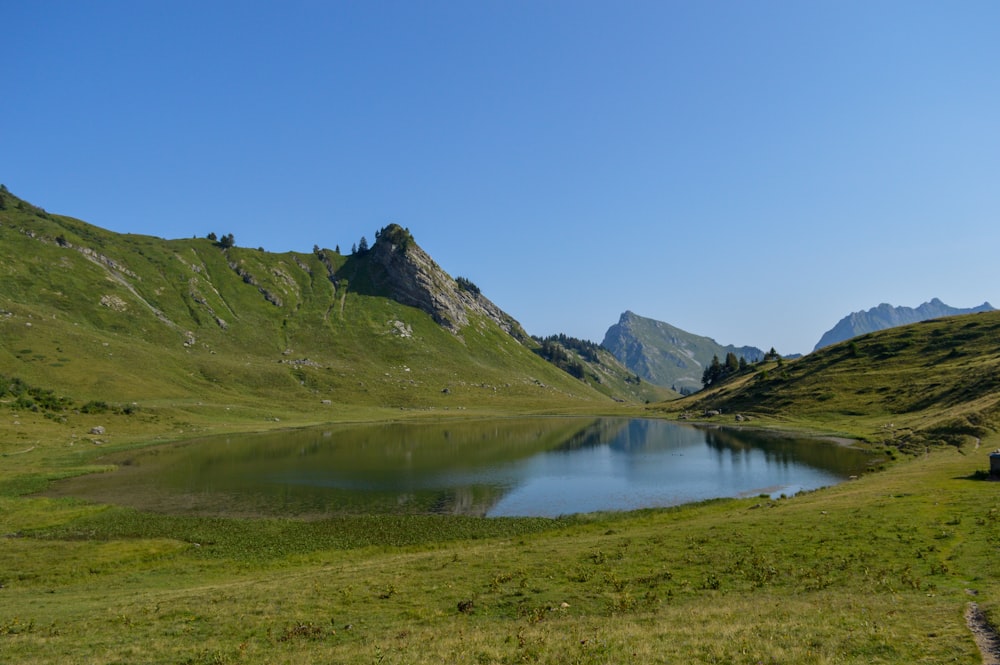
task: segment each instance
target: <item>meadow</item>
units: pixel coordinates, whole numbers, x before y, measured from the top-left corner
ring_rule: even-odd
[[[887,462],[883,470],[834,487],[775,500],[764,497],[714,501],[671,509],[544,519],[483,519],[428,515],[331,517],[312,521],[178,517],[24,494],[53,478],[82,471],[100,447],[43,443],[49,420],[20,414],[22,426],[41,437],[32,451],[4,446],[0,506],[0,647],[8,663],[280,663],[305,662],[384,663],[478,662],[483,663],[899,663],[982,662],[963,614],[973,601],[996,626],[1000,583],[995,561],[1000,545],[1000,484],[987,480],[988,454],[1000,441],[992,438],[961,446],[942,446]],[[122,449],[150,440],[147,431]]]

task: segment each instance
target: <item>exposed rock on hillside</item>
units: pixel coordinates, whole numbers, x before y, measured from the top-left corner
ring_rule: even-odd
[[[629,369],[648,381],[677,390],[696,390],[702,387],[701,380],[704,368],[711,363],[713,356],[718,356],[721,361],[730,352],[751,362],[756,362],[764,356],[764,352],[756,347],[722,346],[710,338],[692,334],[666,323],[642,317],[627,311],[621,315],[619,322],[608,329],[602,345],[610,351]]]
[[[987,301],[978,307],[963,309],[950,307],[935,297],[916,308],[898,307],[883,303],[866,311],[853,312],[839,321],[833,328],[825,333],[815,347],[814,351],[824,347],[868,333],[926,320],[948,316],[993,311],[993,307]]]
[[[525,340],[527,336],[520,324],[480,293],[461,286],[432,260],[414,241],[409,232],[396,224],[392,224],[381,230],[370,252],[370,259],[384,274],[384,284],[389,296],[400,303],[418,308],[430,314],[439,324],[456,333],[469,324],[469,315],[474,314],[484,316],[494,321],[504,330],[519,340]]]

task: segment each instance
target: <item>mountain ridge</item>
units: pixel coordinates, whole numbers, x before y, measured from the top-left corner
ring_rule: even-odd
[[[721,361],[729,352],[754,363],[764,357],[764,352],[756,347],[749,346],[721,345],[712,338],[691,333],[664,322],[640,316],[627,309],[620,317],[619,322],[611,326],[606,333],[602,345],[610,351],[629,369],[648,381],[683,392],[701,389],[703,371],[711,362],[713,356],[718,356]]]
[[[970,308],[955,308],[947,305],[936,297],[914,308],[883,303],[867,310],[854,312],[844,317],[832,328],[825,333],[814,347],[813,351],[868,333],[917,322],[949,316],[984,312],[995,310],[988,301],[976,307]]]

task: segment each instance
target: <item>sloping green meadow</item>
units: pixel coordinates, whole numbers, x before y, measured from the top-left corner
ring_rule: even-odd
[[[673,509],[558,519],[482,519],[432,516],[368,516],[310,521],[179,518],[64,500],[12,497],[0,499],[0,599],[0,644],[7,662],[71,663],[526,662],[579,663],[644,662],[687,663],[977,663],[979,656],[963,616],[968,603],[975,600],[995,622],[1000,599],[1000,483],[985,481],[986,449],[939,449],[842,485],[785,499],[722,500]]]

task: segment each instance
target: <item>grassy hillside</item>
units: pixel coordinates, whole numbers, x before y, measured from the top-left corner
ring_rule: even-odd
[[[609,350],[595,343],[567,336],[563,334],[535,340],[539,342],[536,353],[598,391],[618,401],[645,403],[676,399],[679,395],[670,389],[644,380],[624,366]]]
[[[823,349],[798,360],[760,363],[718,387],[665,406],[670,411],[687,410],[697,416],[708,410],[723,410],[722,420],[731,421],[735,414],[754,416],[773,424],[807,424],[912,451],[942,442],[960,444],[990,435],[1000,422],[1000,312],[985,312],[918,323],[866,335]]]
[[[0,213],[0,374],[57,392],[79,403],[95,400],[153,408],[193,403],[258,408],[262,419],[287,410],[324,417],[323,407],[349,404],[385,408],[440,408],[501,403],[510,408],[543,408],[574,403],[610,402],[606,396],[539,358],[527,347],[485,318],[474,319],[457,334],[444,329],[425,312],[385,297],[363,255],[345,257],[332,250],[279,254],[239,247],[225,248],[207,239],[173,240],[111,233],[75,219],[47,213],[5,192]]]
[[[966,615],[988,630],[1000,624],[1000,483],[987,481],[988,451],[997,447],[998,313],[924,323],[865,337],[801,359],[761,364],[705,394],[648,409],[647,416],[723,410],[713,421],[731,423],[735,413],[750,415],[751,423],[862,437],[895,458],[883,470],[837,486],[775,501],[764,495],[667,509],[555,519],[490,519],[429,515],[350,515],[307,520],[182,517],[37,495],[55,478],[108,470],[103,454],[209,431],[233,432],[335,421],[443,418],[531,411],[607,411],[617,404],[541,358],[488,321],[478,320],[455,336],[421,311],[379,296],[375,282],[355,292],[342,271],[348,258],[220,248],[207,241],[120,236],[31,208],[6,195],[0,217],[0,416],[0,650],[4,663],[525,663],[900,663],[982,663]]]

